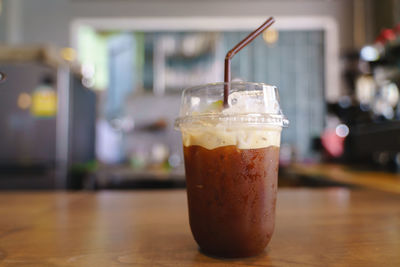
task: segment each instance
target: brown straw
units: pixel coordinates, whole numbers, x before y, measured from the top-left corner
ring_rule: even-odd
[[[236,54],[243,48],[251,42],[266,29],[272,25],[275,21],[273,17],[270,17],[269,19],[258,28],[247,36],[247,37],[240,42],[232,49],[226,54],[225,60],[224,81],[224,107],[228,107],[228,98],[230,89],[231,73],[231,60],[235,54]]]

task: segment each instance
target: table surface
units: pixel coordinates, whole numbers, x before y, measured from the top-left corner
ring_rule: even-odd
[[[400,195],[375,191],[355,190],[336,188],[328,189],[281,189],[278,196],[276,228],[271,242],[263,254],[254,258],[229,260],[208,257],[200,253],[191,235],[188,223],[186,195],[184,190],[162,191],[103,191],[95,193],[85,192],[74,193],[54,192],[1,192],[0,199],[0,266],[199,266],[400,266]]]
[[[381,171],[361,170],[339,164],[328,164],[324,163],[306,164],[301,164],[297,163],[291,165],[286,169],[287,173],[303,176],[311,177],[315,179],[326,179],[345,184],[359,186],[367,188],[400,194],[400,173],[393,173]]]

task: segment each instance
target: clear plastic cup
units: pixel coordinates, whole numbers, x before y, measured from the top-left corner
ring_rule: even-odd
[[[262,252],[270,241],[274,228],[280,141],[282,127],[287,125],[288,121],[280,110],[278,91],[276,87],[260,83],[232,82],[228,101],[229,107],[223,109],[223,100],[224,83],[215,83],[194,87],[184,90],[181,103],[180,116],[175,123],[176,128],[181,131],[183,143],[190,225],[194,238],[204,253],[222,257],[244,257],[257,255]]]

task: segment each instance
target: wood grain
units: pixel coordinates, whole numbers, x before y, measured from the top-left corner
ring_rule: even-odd
[[[334,164],[294,164],[285,169],[286,172],[295,175],[311,177],[315,179],[326,179],[345,184],[359,186],[387,192],[400,193],[400,173],[392,173],[380,171],[365,171],[353,169],[344,165]]]
[[[260,256],[248,259],[226,260],[207,257],[199,252],[190,232],[188,224],[186,196],[184,191],[150,191],[82,193],[0,193],[0,266],[191,266],[400,266],[400,195],[371,191],[352,191],[345,189],[326,189],[320,190],[286,189],[279,192],[275,233],[267,250]]]

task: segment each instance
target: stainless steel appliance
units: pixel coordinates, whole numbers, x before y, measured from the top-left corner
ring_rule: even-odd
[[[67,62],[51,54],[44,48],[20,48],[0,47],[0,71],[6,74],[6,78],[0,85],[0,189],[37,189],[68,188],[69,182],[68,173],[72,164],[86,162],[94,160],[95,138],[95,123],[96,101],[95,93],[82,85],[79,73],[75,72]]]

